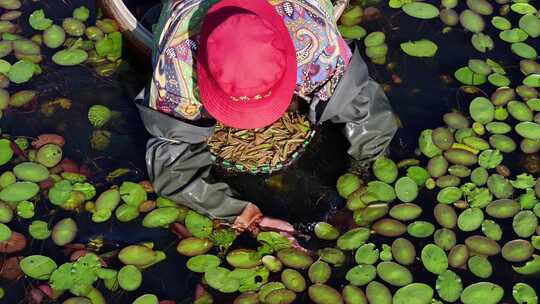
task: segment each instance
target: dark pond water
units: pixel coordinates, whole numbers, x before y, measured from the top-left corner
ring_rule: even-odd
[[[132,172],[123,178],[140,180],[145,178],[144,154],[147,135],[132,103],[133,98],[149,79],[148,65],[140,62],[140,58],[131,58],[128,46],[126,60],[116,75],[109,78],[98,77],[85,67],[61,68],[48,63],[43,68],[47,71],[31,83],[30,87],[42,92],[36,106],[25,111],[9,111],[0,122],[1,132],[31,137],[50,132],[62,134],[66,140],[65,154],[78,162],[88,164],[92,169],[94,181],[103,189],[111,185],[103,182],[105,175],[117,168],[131,168]],[[450,75],[470,58],[488,58],[473,50],[469,42],[470,34],[456,29],[441,35],[441,26],[428,22],[414,21],[395,10],[383,11],[383,17],[366,25],[367,31],[382,30],[386,33],[390,51],[387,60],[395,67],[369,65],[371,76],[387,87],[387,94],[403,124],[392,144],[392,156],[398,159],[413,156],[418,134],[422,129],[440,126],[442,115],[452,109],[463,109],[475,95],[465,93],[457,83],[444,81],[445,76]],[[271,175],[258,175],[236,174],[215,170],[215,177],[228,182],[237,190],[239,197],[257,203],[267,214],[286,219],[303,228],[309,227],[309,223],[325,219],[329,212],[344,204],[334,191],[335,181],[350,165],[346,152],[347,144],[340,132],[342,125],[324,125],[303,156],[290,169]],[[152,240],[159,249],[166,251],[169,259],[146,270],[143,285],[136,293],[107,295],[110,303],[130,303],[136,296],[146,292],[158,294],[161,299],[174,299],[183,303],[191,303],[190,297],[199,278],[184,267],[186,260],[175,252],[176,240],[171,233],[157,229],[142,229],[140,221],[119,225],[113,222],[102,224],[94,224],[85,213],[76,217],[80,230],[76,242],[83,242],[100,235],[106,240],[105,250],[114,250],[126,244]],[[108,129],[114,135],[110,145],[104,152],[91,149],[90,138],[93,130],[87,121],[86,112],[92,104],[105,104],[122,115]],[[96,17],[93,1],[67,0],[29,3],[24,7],[25,17],[37,7],[45,8],[46,15],[58,21],[79,4],[92,8],[92,18]],[[517,282],[527,282],[540,292],[540,282],[536,279],[527,279],[515,276],[509,264],[498,258],[491,259],[495,269],[494,275],[489,280],[503,285],[506,290],[505,302],[513,303],[509,290]],[[438,59],[418,59],[403,56],[398,43],[421,38],[431,39],[439,45]],[[72,108],[68,110],[58,109],[51,117],[44,117],[39,106],[56,97],[64,97],[73,101]],[[155,5],[154,1],[130,0],[129,4],[135,14],[149,25],[156,12],[146,14]],[[66,259],[58,247],[34,241],[26,253],[39,252],[61,261]],[[7,296],[1,303],[25,303],[21,299],[25,288],[29,288],[29,282],[6,285]],[[514,77],[519,71],[516,66],[509,66],[509,52],[490,53],[489,58],[499,61]],[[424,270],[419,262],[411,268],[417,280],[435,286],[435,277]],[[431,209],[434,197],[424,196],[418,199],[418,204],[426,206],[423,220],[433,221]],[[44,209],[44,213],[33,219],[43,218],[51,222],[72,214]],[[465,285],[479,280],[466,271],[457,270]],[[503,227],[505,238],[511,236],[511,222],[505,222]],[[419,239],[414,241],[421,249],[428,241]],[[307,247],[318,247],[325,243],[306,242]],[[462,242],[469,234],[460,234],[457,242]],[[29,221],[20,221],[19,227],[27,227]],[[391,241],[384,239],[376,239],[377,244]],[[394,84],[395,76],[399,76],[401,84]],[[518,164],[516,155],[510,163]],[[121,183],[122,179],[113,180],[115,185]],[[228,299],[221,299],[218,303],[227,303]],[[298,303],[305,303],[307,299],[299,299]],[[523,170],[515,165],[512,169]],[[336,270],[344,274],[345,269]]]

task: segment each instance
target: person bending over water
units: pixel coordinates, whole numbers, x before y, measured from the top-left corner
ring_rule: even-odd
[[[380,86],[370,78],[357,46],[352,51],[339,33],[333,14],[333,8],[329,0],[184,0],[180,1],[166,1],[154,33],[153,76],[148,86],[137,96],[136,103],[146,128],[152,136],[147,145],[146,158],[149,176],[158,194],[231,226],[239,233],[246,231],[256,234],[261,230],[273,230],[290,234],[294,232],[293,226],[284,221],[264,216],[255,202],[247,202],[233,196],[233,190],[225,183],[207,181],[213,164],[207,142],[217,121],[226,126],[243,129],[261,128],[272,124],[284,114],[294,97],[308,104],[310,121],[316,125],[326,121],[345,124],[343,132],[350,143],[348,154],[358,161],[369,162],[385,152],[397,128],[389,103]]]

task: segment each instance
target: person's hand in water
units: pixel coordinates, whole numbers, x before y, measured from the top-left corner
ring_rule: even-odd
[[[247,231],[255,236],[262,231],[275,231],[285,236],[290,240],[293,247],[303,251],[308,251],[300,245],[294,236],[295,232],[294,226],[285,221],[269,217],[263,215],[259,208],[255,205],[250,203],[245,208],[241,215],[238,216],[233,226],[234,229],[239,233]]]

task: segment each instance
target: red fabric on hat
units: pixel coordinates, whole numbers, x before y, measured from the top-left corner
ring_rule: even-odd
[[[223,0],[209,10],[203,24],[201,34],[201,42],[197,55],[198,82],[202,101],[207,111],[219,121],[228,126],[246,129],[263,127],[276,121],[287,109],[292,99],[296,82],[296,52],[288,31],[282,19],[266,0]],[[246,96],[249,100],[233,100]]]

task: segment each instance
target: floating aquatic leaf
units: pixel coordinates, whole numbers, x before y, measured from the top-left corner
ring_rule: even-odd
[[[522,210],[515,215],[513,219],[512,225],[513,231],[514,229],[515,234],[522,238],[527,238],[534,234],[535,230],[538,225],[538,219],[532,211],[528,210]]]
[[[529,285],[525,283],[518,283],[513,286],[512,295],[518,304],[534,304],[538,303],[538,297],[534,289]]]
[[[503,233],[501,228],[495,221],[491,220],[484,220],[482,224],[482,231],[486,236],[487,237],[493,240],[498,241],[502,238],[502,233]]]
[[[430,158],[441,154],[442,152],[433,142],[433,136],[432,138],[433,130],[429,129],[426,129],[421,132],[419,139],[419,148],[424,155]]]
[[[126,265],[121,268],[118,273],[118,283],[121,288],[127,291],[133,291],[139,288],[142,282],[142,275],[139,269],[132,265]]]
[[[533,255],[533,259],[527,262],[522,266],[516,267],[518,266],[512,266],[513,270],[519,274],[526,275],[535,275],[540,274],[540,256],[536,255]]]
[[[517,175],[516,180],[510,182],[514,188],[521,189],[525,189],[530,188],[535,186],[536,180],[532,175],[526,173],[522,173],[522,174]]]
[[[430,19],[435,18],[439,15],[439,11],[437,7],[431,4],[422,2],[413,2],[403,6],[402,9],[409,16],[421,19]]]
[[[52,20],[45,17],[45,13],[42,9],[34,11],[32,14],[31,13],[28,20],[30,25],[33,29],[42,31],[47,29],[53,24]]]
[[[458,226],[460,230],[469,232],[478,229],[481,225],[484,219],[484,215],[481,209],[477,208],[468,208],[459,215],[458,220]]]
[[[369,243],[361,246],[358,249],[355,254],[355,260],[357,264],[368,264],[372,265],[376,263],[379,258],[379,251],[373,243]]]
[[[237,291],[245,293],[247,292],[259,290],[262,286],[268,282],[268,278],[270,274],[269,270],[264,267],[255,267],[257,268],[245,269],[234,269],[229,275],[229,279],[234,280],[238,280],[240,284]]]
[[[421,39],[423,40],[405,42],[400,44],[401,49],[408,55],[418,57],[434,57],[439,47],[435,43],[431,41],[426,39]]]
[[[504,292],[503,288],[496,284],[489,282],[480,282],[468,286],[464,289],[462,293],[460,298],[463,304],[475,304],[479,303],[490,304],[494,304],[498,303],[503,298]]]
[[[338,192],[341,197],[346,198],[355,191],[361,186],[362,182],[356,175],[348,173],[345,174],[339,177],[336,183],[336,188]]]
[[[64,66],[72,66],[80,64],[84,62],[88,58],[88,54],[86,51],[79,49],[68,49],[57,52],[53,55],[52,59],[56,64]]]
[[[57,268],[57,264],[53,260],[48,257],[40,255],[33,255],[26,257],[20,261],[19,265],[22,271],[28,276],[34,279],[43,280],[47,280],[50,276],[53,271]]]
[[[459,298],[463,289],[461,278],[457,274],[450,270],[446,270],[437,277],[436,285],[436,289],[438,294],[440,298],[446,301],[451,303],[456,302]]]
[[[209,237],[213,229],[213,225],[212,220],[198,213],[193,211],[189,211],[185,219],[185,223],[186,227],[195,237],[204,238]]]
[[[535,7],[528,3],[522,2],[520,3],[515,3],[510,6],[511,10],[519,14],[525,15],[528,14],[536,14],[537,11]]]
[[[494,27],[502,31],[511,29],[512,25],[509,20],[503,17],[499,16],[496,16],[492,18],[491,22]]]
[[[190,271],[203,273],[213,268],[214,268],[218,267],[221,262],[221,261],[218,256],[205,254],[206,255],[201,255],[193,257],[188,260],[186,265]]]
[[[487,77],[484,75],[474,73],[469,67],[463,67],[459,69],[454,73],[454,75],[457,80],[464,84],[471,85],[479,85],[483,84],[487,81]]]
[[[211,240],[220,250],[225,251],[233,244],[236,239],[236,233],[233,229],[229,228],[225,228],[223,229],[217,229],[213,230],[211,235],[210,238]]]
[[[240,282],[236,279],[232,279],[230,276],[231,271],[225,268],[218,267],[209,270],[205,273],[204,277],[207,282],[209,286],[224,293],[231,293],[237,291],[240,286]]]
[[[85,22],[89,17],[90,13],[89,9],[84,6],[83,6],[76,8],[73,12],[73,17],[83,22]]]
[[[468,194],[467,193],[467,198],[471,207],[482,208],[486,207],[493,199],[493,196],[489,190],[490,189],[484,188],[477,188],[473,190]]]
[[[385,202],[389,202],[393,201],[396,197],[396,194],[393,187],[386,183],[378,181],[373,181],[368,183],[368,194],[372,195],[376,200]]]
[[[530,36],[533,38],[538,38],[540,35],[540,18],[534,14],[525,14],[520,18],[519,23],[519,27],[523,30]]]
[[[489,261],[486,257],[478,256],[473,256],[469,258],[467,265],[470,271],[476,276],[484,279],[488,278],[492,275],[493,271],[493,267]]]
[[[114,61],[122,57],[122,35],[118,32],[112,32],[114,33],[107,34],[106,37],[96,42],[96,50],[99,56],[104,57],[111,61]]]
[[[402,177],[396,182],[395,186],[396,194],[398,198],[399,199],[403,202],[412,202],[418,195],[418,186],[415,181],[408,177]]]
[[[485,27],[485,23],[481,16],[473,11],[468,9],[465,9],[460,15],[460,22],[464,28],[474,33],[478,33],[482,32]]]
[[[530,74],[524,79],[523,80],[523,84],[527,86],[535,88],[540,87],[540,74]]]
[[[412,166],[407,169],[407,176],[416,182],[419,187],[423,186],[429,178],[430,176],[428,171],[422,167],[418,166]]]
[[[448,259],[444,250],[437,246],[433,244],[427,244],[422,250],[421,255],[421,259],[424,266],[427,270],[435,274],[441,274],[448,269]]]
[[[488,81],[493,85],[499,87],[503,87],[511,85],[509,84],[511,83],[509,78],[503,75],[496,73],[494,73],[488,76]]]
[[[469,107],[469,111],[472,118],[477,122],[482,124],[486,124],[490,122],[494,119],[494,115],[495,109],[493,105],[490,100],[484,97],[476,97],[471,103]]]
[[[484,168],[488,169],[492,169],[496,167],[502,162],[503,158],[503,157],[502,153],[498,150],[493,150],[489,149],[480,153],[479,158],[479,165]]]
[[[494,47],[494,43],[493,39],[489,36],[483,33],[475,33],[471,38],[471,42],[474,48],[478,51],[484,53],[493,49]]]
[[[492,72],[492,68],[483,60],[479,59],[470,59],[468,62],[468,67],[475,73],[484,75],[488,75]]]
[[[362,27],[358,25],[349,26],[339,25],[338,26],[339,31],[344,38],[351,39],[355,39],[357,40],[361,39],[367,35],[367,34],[366,30]]]
[[[359,265],[352,268],[347,272],[346,277],[347,281],[349,281],[352,285],[357,286],[362,286],[367,284],[375,279],[377,272],[374,266],[367,264]]]
[[[24,83],[30,80],[34,74],[35,68],[35,64],[24,60],[19,60],[11,67],[9,71],[8,76],[11,82],[18,84]]]
[[[527,44],[522,42],[517,42],[519,43],[514,43],[511,45],[511,49],[513,53],[523,58],[528,59],[533,59],[537,57],[537,52],[534,48]]]
[[[451,204],[455,202],[461,198],[463,193],[459,188],[455,187],[448,187],[443,189],[438,193],[437,197],[437,201],[444,204]]]
[[[525,41],[528,37],[528,34],[524,31],[523,30],[518,28],[514,28],[514,29],[505,30],[499,33],[499,38],[504,41],[510,43],[514,43],[521,42]]]

